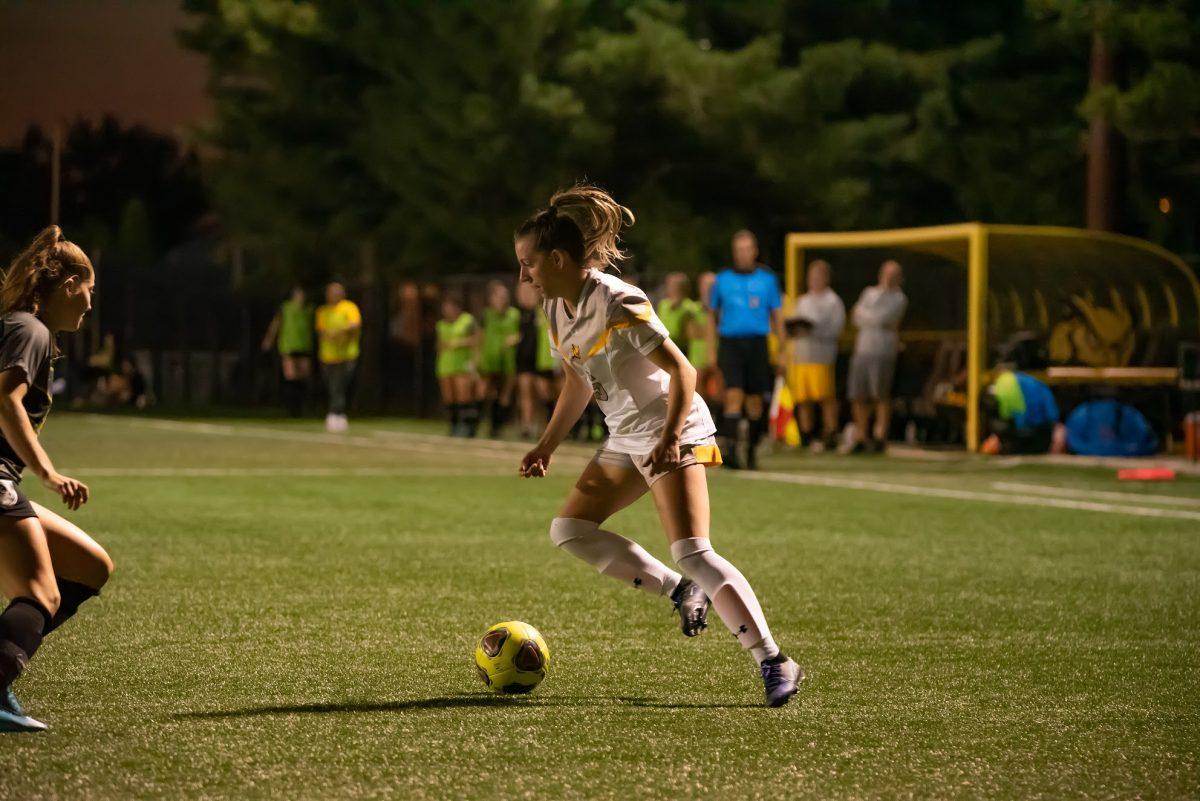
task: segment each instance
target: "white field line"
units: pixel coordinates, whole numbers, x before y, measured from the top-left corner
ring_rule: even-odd
[[[1200,499],[1169,495],[1128,492],[1092,490],[1083,488],[1072,488],[1016,482],[1008,482],[998,481],[991,484],[992,488],[1032,494],[1090,499],[1103,499],[1121,501],[1139,501],[1178,506],[1193,507],[1200,507]]]
[[[471,477],[501,475],[496,469],[471,471],[465,470],[443,470],[435,468],[354,468],[238,467],[205,467],[201,468],[173,467],[99,467],[77,466],[63,469],[69,475],[87,477],[199,478],[278,477],[318,478],[351,477]]]
[[[413,451],[448,456],[470,450],[477,456],[508,459],[524,450],[524,444],[491,441],[479,448],[483,441],[467,440],[445,436],[386,432],[387,438],[281,430],[263,426],[238,426],[180,421],[109,417],[93,415],[107,423],[117,420],[159,429],[240,438],[259,438],[285,441],[348,445],[394,451]],[[1200,521],[1200,511],[1178,510],[1078,500],[900,484],[894,482],[771,472],[738,471],[732,476],[745,479],[934,498],[1029,506],[1145,517]],[[586,461],[573,456],[555,461]]]
[[[774,481],[809,486],[817,486],[934,498],[985,502],[1149,517],[1200,521],[1200,511],[1175,510],[1141,506],[1123,505],[1046,497],[1036,497],[925,486],[914,486],[888,482],[794,474],[740,471],[734,475],[742,479]]]
[[[386,441],[427,444],[437,446],[438,453],[445,453],[447,444],[467,447],[519,459],[531,448],[533,443],[486,439],[465,439],[433,434],[422,434],[392,430],[368,429],[374,437]],[[567,459],[578,459],[586,462],[591,459],[599,444],[586,444],[568,441],[560,445],[555,454],[555,462]]]
[[[87,415],[92,419],[108,424],[118,421],[134,426],[142,426],[154,429],[244,439],[262,439],[294,443],[304,442],[323,445],[344,445],[398,453],[419,453],[446,457],[458,455],[489,458],[504,457],[512,460],[514,474],[521,457],[529,448],[528,444],[458,438],[371,429],[363,429],[371,436],[287,430],[255,425],[233,425],[184,421]],[[572,445],[560,449],[554,461],[558,464],[578,462],[581,467],[591,456],[592,450]]]

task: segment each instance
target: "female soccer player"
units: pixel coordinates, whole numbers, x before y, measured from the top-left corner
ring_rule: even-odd
[[[438,380],[443,402],[449,414],[451,436],[474,437],[478,423],[478,413],[473,360],[477,337],[475,318],[464,309],[462,302],[452,294],[442,299],[442,319],[436,322],[437,348],[436,376]]]
[[[520,338],[519,330],[520,312],[512,306],[510,292],[503,282],[494,279],[487,285],[487,305],[483,312],[482,339],[480,358],[480,373],[484,383],[484,396],[489,401],[490,436],[497,437],[508,418],[514,393],[516,368],[516,347]]]
[[[672,272],[665,277],[662,287],[663,296],[656,308],[657,315],[666,327],[672,341],[685,343],[689,341],[688,327],[693,319],[705,313],[700,303],[689,297],[690,283],[687,275],[681,272]]]
[[[268,352],[273,348],[278,350],[283,380],[283,392],[286,409],[291,416],[298,417],[302,414],[303,403],[306,387],[311,375],[311,361],[313,349],[313,329],[315,308],[307,302],[305,289],[297,284],[292,290],[289,299],[281,303],[267,330],[262,343],[262,352]]]
[[[775,645],[756,596],[741,572],[714,551],[709,539],[709,505],[705,466],[720,463],[712,417],[695,392],[695,371],[671,339],[642,291],[602,271],[624,257],[617,244],[621,227],[634,221],[632,213],[598,188],[579,185],[553,195],[549,207],[534,214],[516,231],[514,244],[522,282],[530,283],[543,294],[552,339],[565,364],[566,382],[542,438],[523,458],[519,471],[524,478],[545,476],[553,453],[594,395],[604,412],[611,435],[580,476],[550,528],[551,541],[605,574],[655,595],[670,597],[680,615],[684,635],[695,636],[705,627],[710,600],[724,623],[760,666],[768,706],[780,706],[796,693],[805,673]],[[685,576],[673,571],[631,540],[599,527],[608,518],[650,490],[674,557]]]
[[[79,247],[65,240],[56,225],[45,229],[13,262],[0,284],[0,593],[11,601],[0,617],[0,731],[27,732],[44,730],[47,726],[24,713],[11,688],[45,637],[72,616],[84,602],[98,594],[114,567],[106,551],[76,525],[26,498],[19,486],[23,469],[28,466],[48,489],[59,495],[68,509],[76,510],[90,498],[86,484],[58,473],[41,445],[38,434],[51,407],[52,358],[57,352],[53,337],[60,331],[77,331],[90,308],[95,276],[90,260]]]

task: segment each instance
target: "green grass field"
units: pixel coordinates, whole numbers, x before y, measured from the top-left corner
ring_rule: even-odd
[[[766,478],[711,473],[715,542],[757,587],[777,640],[810,671],[807,687],[784,710],[765,710],[754,666],[715,619],[704,637],[684,640],[668,605],[598,576],[548,543],[547,524],[589,451],[568,447],[544,482],[516,479],[520,444],[453,442],[394,421],[358,421],[347,436],[326,436],[315,423],[163,421],[56,414],[44,438],[60,469],[91,483],[94,501],[72,517],[108,547],[119,567],[104,596],[48,640],[19,687],[22,700],[52,731],[0,739],[0,799],[259,798],[1195,798],[1200,788],[1200,480],[1145,487],[1120,485],[1110,471],[784,455],[765,460]],[[474,676],[473,643],[489,624],[512,617],[539,627],[552,649],[552,674],[529,699],[493,698]],[[652,506],[645,500],[618,516],[611,526],[667,557]]]

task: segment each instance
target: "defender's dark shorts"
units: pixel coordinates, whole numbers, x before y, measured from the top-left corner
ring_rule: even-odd
[[[0,478],[0,516],[16,519],[36,518],[37,514],[32,505],[20,489],[19,482],[9,478]]]
[[[769,359],[769,352],[766,336],[758,337],[720,337],[718,349],[718,366],[724,378],[727,388],[740,389],[749,394],[763,394],[772,390],[774,383],[774,375]]]
[[[516,359],[515,370],[516,374],[533,374],[541,378],[552,380],[555,373],[551,370],[542,370],[538,368],[538,354],[533,349],[523,349],[518,347],[516,354]]]
[[[522,348],[519,345],[516,352],[515,373],[535,373],[539,372],[537,366],[537,354],[534,349]]]

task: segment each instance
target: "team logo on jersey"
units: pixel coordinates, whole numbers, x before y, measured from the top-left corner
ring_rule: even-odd
[[[608,400],[609,396],[601,384],[597,381],[593,381],[592,385],[594,397],[598,402],[604,402]]]
[[[759,307],[760,303],[760,299],[756,296],[752,296],[749,300],[749,304],[750,308],[755,309]]]
[[[6,508],[10,508],[16,505],[19,501],[19,497],[13,481],[9,480],[0,480],[0,507]]]
[[[581,354],[579,346],[576,344],[572,344],[570,347],[570,360],[581,360]]]

